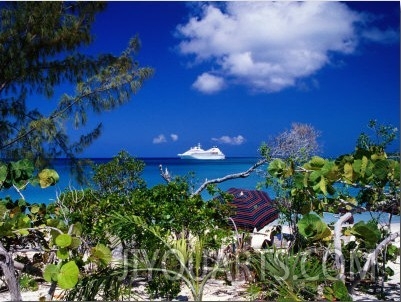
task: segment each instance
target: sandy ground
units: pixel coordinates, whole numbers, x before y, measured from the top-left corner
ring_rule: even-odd
[[[204,289],[203,300],[206,301],[249,301],[250,297],[246,292],[246,288],[247,286],[244,281],[235,281],[230,286],[226,284],[221,280],[209,280]],[[398,256],[397,261],[388,264],[393,269],[395,273],[385,284],[385,301],[400,301],[400,256]],[[46,284],[41,284],[38,291],[22,292],[22,297],[24,301],[37,301],[46,294],[49,288]],[[377,297],[364,293],[357,292],[352,296],[354,301],[377,301]],[[193,300],[189,289],[183,286],[181,291],[175,300],[176,301],[188,301]],[[141,285],[135,289],[138,295],[144,301],[148,300],[144,290],[144,285]],[[10,301],[10,296],[8,292],[2,292],[0,295],[0,301]],[[400,223],[392,223],[391,228],[392,232],[400,232]],[[61,291],[57,291],[54,300],[58,300],[62,299]],[[395,240],[395,244],[400,248],[400,236]]]

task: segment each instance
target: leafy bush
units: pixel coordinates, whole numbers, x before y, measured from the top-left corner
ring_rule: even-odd
[[[152,280],[148,281],[146,286],[146,290],[149,295],[151,299],[163,298],[169,301],[176,297],[181,290],[181,282],[173,279],[168,276],[162,273],[158,273],[153,276]]]

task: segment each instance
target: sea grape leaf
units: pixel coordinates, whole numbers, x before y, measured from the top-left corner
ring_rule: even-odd
[[[6,179],[8,174],[8,170],[6,165],[2,164],[0,166],[0,182],[4,182]]]
[[[18,232],[21,236],[25,236],[29,235],[29,231],[25,229],[19,229]]]
[[[279,177],[278,178],[282,176],[287,167],[284,161],[280,159],[276,159],[271,162],[270,163],[268,169],[269,174],[275,177]]]
[[[318,182],[319,177],[323,176],[321,175],[323,174],[319,171],[312,171],[314,172],[310,173],[309,178],[309,180],[313,182],[314,184],[317,180]]]
[[[331,230],[323,220],[317,215],[312,213],[308,213],[302,217],[302,218],[297,224],[300,234],[308,240],[313,241],[324,240],[330,236],[331,236]]]
[[[59,176],[57,172],[55,170],[51,169],[43,169],[38,175],[39,183],[42,189],[43,188],[44,188],[55,185],[59,180]]]
[[[69,248],[74,249],[78,248],[81,244],[81,239],[77,237],[72,237],[72,241],[70,245],[69,244]]]
[[[373,170],[374,173],[376,178],[381,180],[385,180],[387,178],[389,171],[389,162],[386,160],[380,160],[376,162],[375,163]]]
[[[294,187],[298,189],[301,189],[307,186],[307,179],[308,179],[306,174],[305,174],[298,173],[294,175]]]
[[[112,257],[110,249],[106,246],[102,244],[97,244],[93,249],[92,247],[91,253],[90,260],[97,262],[103,265],[108,265],[106,264],[110,263]]]
[[[326,160],[318,156],[313,156],[310,161],[305,164],[304,165],[305,168],[309,170],[317,170],[321,169],[324,165]]]
[[[55,264],[48,264],[45,268],[43,273],[43,277],[47,282],[51,282],[53,281],[57,282],[58,268]]]
[[[58,286],[63,289],[70,289],[74,287],[77,284],[79,275],[79,269],[75,262],[73,261],[69,261],[61,267],[57,277]]]
[[[381,237],[381,234],[376,223],[372,221],[370,221],[366,223],[363,221],[359,221],[358,223],[354,224],[355,225],[351,228],[350,233],[364,242],[367,248],[374,248]]]
[[[353,179],[353,168],[351,164],[349,163],[345,163],[344,166],[344,176],[347,183],[352,183]]]
[[[349,294],[346,285],[340,280],[336,280],[332,286],[333,287],[326,286],[323,291],[324,297],[330,301],[352,301],[352,297]]]
[[[61,234],[57,236],[55,240],[56,245],[62,248],[64,247],[68,247],[71,243],[72,241],[72,237],[68,234]]]
[[[30,210],[31,213],[34,214],[38,213],[40,209],[40,207],[36,205],[33,205]]]
[[[63,260],[68,259],[69,255],[68,249],[64,248],[61,248],[57,250],[56,254],[59,259]]]
[[[82,224],[80,222],[76,222],[73,226],[72,233],[73,234],[77,236],[81,236],[82,232]]]

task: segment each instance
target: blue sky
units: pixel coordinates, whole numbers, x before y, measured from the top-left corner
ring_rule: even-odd
[[[88,51],[119,54],[124,50],[131,36],[138,34],[143,46],[137,58],[142,66],[154,67],[155,74],[129,103],[115,111],[92,117],[92,123],[103,121],[104,134],[82,155],[92,157],[111,157],[124,150],[137,157],[173,157],[199,142],[206,148],[216,145],[228,156],[258,156],[257,148],[270,137],[290,128],[293,122],[310,124],[321,132],[320,142],[324,156],[333,156],[353,151],[358,134],[367,130],[368,120],[373,119],[400,127],[400,43],[399,38],[400,2],[216,2],[161,2],[110,2],[106,10],[98,16],[93,29],[95,41]]]

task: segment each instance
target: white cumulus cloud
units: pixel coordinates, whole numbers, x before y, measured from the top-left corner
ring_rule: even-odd
[[[153,138],[153,144],[156,144],[167,143],[168,141],[165,135],[163,134],[159,134],[159,135]],[[170,138],[173,142],[177,141],[179,137],[178,136],[177,134],[172,133],[171,135],[170,133]]]
[[[159,134],[157,137],[153,138],[153,144],[167,143],[165,142],[167,142],[166,138],[164,134]]]
[[[174,133],[170,134],[170,137],[172,141],[177,141],[178,139],[178,135],[176,134],[172,134]]]
[[[177,35],[182,39],[177,48],[183,55],[195,56],[195,63],[213,63],[213,69],[200,75],[192,86],[203,92],[211,93],[219,91],[226,83],[241,83],[258,92],[276,92],[297,84],[298,81],[312,75],[329,63],[331,54],[348,54],[353,53],[362,38],[367,38],[371,41],[388,41],[394,39],[394,30],[381,31],[376,29],[363,32],[361,28],[368,25],[366,15],[353,11],[344,3],[328,1],[293,2],[281,1],[234,1],[219,4],[201,3],[201,12],[190,18],[188,22],[177,26]]]
[[[193,84],[192,86],[196,89],[204,93],[211,94],[219,91],[223,89],[224,87],[224,79],[220,77],[213,75],[209,73],[202,73]]]
[[[212,138],[212,141],[214,141],[221,144],[239,145],[243,144],[245,142],[245,138],[241,135],[235,136],[237,137],[232,137],[224,135],[219,138]]]

